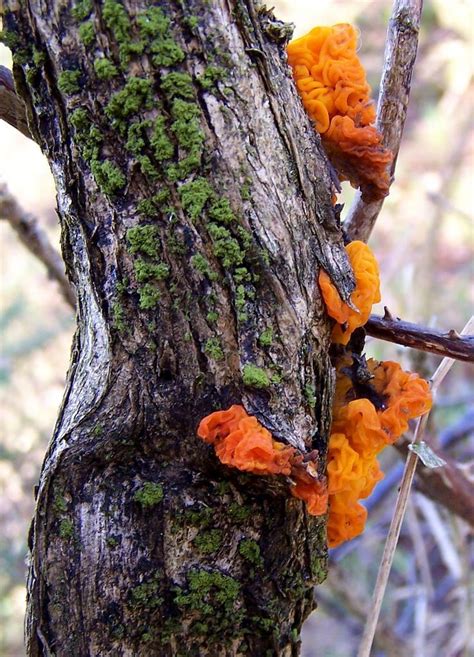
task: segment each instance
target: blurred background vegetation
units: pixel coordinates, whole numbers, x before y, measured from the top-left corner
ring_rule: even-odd
[[[474,136],[473,125],[474,3],[470,0],[426,0],[407,122],[394,183],[370,242],[381,264],[383,305],[404,319],[445,329],[461,329],[472,313],[474,293],[473,160]],[[34,504],[33,492],[62,397],[74,324],[73,314],[40,264],[24,249],[6,221],[0,221],[0,238],[2,285],[0,290],[2,350],[0,360],[0,399],[2,416],[0,450],[0,656],[15,657],[23,656],[22,627],[25,602],[26,538]],[[473,589],[469,587],[470,559],[468,526],[419,494],[413,493],[385,600],[374,657],[467,657],[474,654],[472,633]],[[392,448],[383,458],[387,484],[368,501],[370,508],[368,528],[361,537],[332,552],[330,577],[318,590],[319,610],[308,619],[303,632],[303,657],[350,657],[355,656],[394,504],[401,461]],[[392,6],[389,0],[275,0],[276,16],[295,24],[297,37],[316,25],[351,22],[361,30],[360,54],[376,97],[382,66],[386,27]],[[54,186],[47,163],[35,145],[0,120],[0,176],[25,209],[35,214],[59,249],[59,231],[55,208]],[[473,474],[473,428],[474,374],[472,366],[457,363],[444,383],[431,419],[428,438],[435,444],[448,440],[447,452]],[[369,339],[366,352],[380,359],[393,359],[429,378],[440,359]],[[11,66],[10,51],[0,45],[0,64]],[[344,183],[343,202],[350,203],[353,191]]]

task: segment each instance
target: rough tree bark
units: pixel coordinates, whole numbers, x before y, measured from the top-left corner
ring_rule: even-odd
[[[323,471],[334,379],[328,355],[330,330],[316,283],[318,267],[326,268],[346,300],[353,284],[331,200],[332,186],[329,166],[295,92],[283,49],[290,30],[249,0],[180,0],[163,2],[96,0],[6,0],[4,40],[13,48],[16,87],[26,106],[30,130],[48,158],[56,181],[64,258],[78,297],[78,320],[64,400],[42,470],[31,533],[26,634],[28,656],[298,655],[301,623],[314,607],[313,586],[326,576],[325,518],[308,517],[302,503],[290,497],[288,480],[246,475],[219,466],[210,448],[195,438],[198,420],[214,410],[240,402],[279,438],[304,450],[319,449]]]

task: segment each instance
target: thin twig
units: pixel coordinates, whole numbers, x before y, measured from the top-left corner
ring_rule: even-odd
[[[12,227],[28,250],[43,263],[47,270],[49,276],[59,284],[62,295],[71,307],[75,308],[76,300],[74,291],[64,272],[64,263],[62,257],[50,243],[46,234],[35,217],[25,211],[7,189],[6,184],[0,184],[0,219],[5,219]]]
[[[416,452],[410,451],[406,461],[405,468],[394,512],[385,545],[378,573],[371,605],[357,657],[370,657],[371,650],[376,630],[382,603],[398,541],[418,460]],[[444,358],[435,372],[431,380],[431,390],[434,397],[438,388],[454,363],[454,359]],[[429,416],[429,412],[418,419],[412,444],[420,444]],[[470,333],[474,328],[474,315],[463,329],[462,334]]]
[[[462,337],[453,330],[444,333],[431,328],[411,323],[387,316],[387,311],[384,318],[372,314],[365,327],[368,335],[390,342],[462,361],[474,362],[474,335]]]
[[[377,114],[377,127],[383,137],[383,145],[392,151],[393,155],[391,174],[393,178],[407,112],[411,81],[418,45],[418,38],[423,0],[395,0],[388,29]],[[382,207],[383,200],[367,203],[363,201],[360,193],[358,192],[344,222],[344,227],[347,237],[351,240],[360,240],[367,242]]]
[[[32,136],[29,130],[26,114],[25,106],[23,102],[16,93],[12,74],[10,70],[4,66],[0,65],[0,119],[4,120],[13,127],[20,131],[25,136],[32,139]]]

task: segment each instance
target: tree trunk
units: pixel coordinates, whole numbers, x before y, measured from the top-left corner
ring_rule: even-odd
[[[26,632],[28,656],[298,655],[300,626],[313,607],[313,586],[326,576],[325,518],[309,517],[302,503],[290,496],[288,479],[244,474],[219,465],[211,448],[196,438],[197,422],[214,410],[241,403],[279,439],[307,451],[318,448],[323,470],[334,380],[328,355],[330,330],[316,282],[318,267],[325,267],[346,299],[352,287],[352,274],[345,258],[338,221],[331,202],[332,186],[328,164],[295,91],[284,53],[289,28],[247,0],[180,0],[157,3],[134,1],[6,0],[5,40],[13,49],[16,86],[27,107],[30,129],[48,158],[55,178],[64,257],[78,296],[78,323],[65,397],[42,470],[31,533]]]

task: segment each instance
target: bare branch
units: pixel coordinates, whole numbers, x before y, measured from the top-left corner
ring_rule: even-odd
[[[46,234],[35,217],[25,211],[18,203],[8,190],[5,184],[0,184],[0,217],[6,220],[13,228],[26,248],[44,264],[50,277],[58,283],[63,296],[71,307],[75,308],[76,299],[74,291],[64,272],[64,263],[61,256],[50,243]]]
[[[10,70],[4,66],[0,65],[0,119],[4,120],[13,127],[20,131],[24,136],[33,139],[29,129],[26,116],[26,112],[24,104],[16,93],[12,74]]]
[[[365,327],[367,334],[376,338],[416,349],[459,360],[470,362],[474,362],[474,335],[462,336],[452,330],[446,333],[441,332],[434,329],[390,317],[386,312],[386,316],[382,318],[372,314]]]
[[[423,0],[395,0],[388,29],[383,71],[377,113],[377,127],[383,136],[383,145],[391,150],[394,155],[390,173],[393,178],[407,112],[412,74],[417,52],[420,22]],[[363,201],[360,192],[358,192],[344,222],[344,226],[347,237],[351,240],[360,240],[367,242],[383,204],[383,200],[367,203]]]

